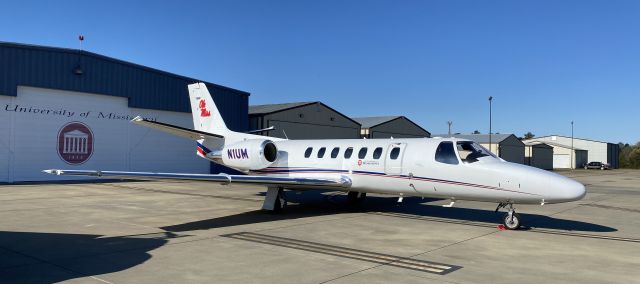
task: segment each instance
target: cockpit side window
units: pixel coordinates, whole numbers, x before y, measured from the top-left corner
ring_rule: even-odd
[[[474,142],[470,141],[460,141],[456,143],[458,152],[461,160],[465,163],[472,163],[477,162],[479,158],[490,156],[495,158],[495,156],[486,149],[480,145]]]
[[[444,141],[439,144],[436,150],[435,156],[435,160],[439,162],[449,164],[456,165],[459,163],[454,149],[453,143],[448,141]]]

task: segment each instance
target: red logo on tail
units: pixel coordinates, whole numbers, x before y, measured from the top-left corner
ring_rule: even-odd
[[[199,101],[200,115],[202,117],[209,117],[211,112],[206,109],[206,103],[204,99],[202,99]]]

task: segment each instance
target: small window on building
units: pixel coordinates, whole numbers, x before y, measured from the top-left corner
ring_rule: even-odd
[[[340,148],[339,147],[335,147],[335,149],[334,147],[331,153],[331,158],[336,158],[338,156]]]
[[[383,150],[382,147],[378,147],[374,150],[373,154],[373,158],[375,159],[379,159],[381,155]]]
[[[317,155],[318,158],[322,158],[324,155],[326,151],[326,147],[323,147],[319,149]]]
[[[436,150],[435,159],[437,161],[443,163],[449,164],[453,164],[454,165],[459,163],[455,152],[453,143],[448,141],[445,141],[440,143]]]
[[[367,152],[367,148],[365,147],[364,147],[360,149],[358,154],[358,158],[360,159],[364,159],[366,156]]]
[[[311,154],[313,149],[312,147],[308,147],[305,152],[304,155],[305,158],[309,158]]]
[[[400,149],[399,147],[395,147],[391,150],[390,155],[390,159],[394,160],[398,158],[399,157]]]
[[[350,159],[350,158],[352,155],[353,151],[353,147],[349,147],[345,150],[344,157],[346,159]]]

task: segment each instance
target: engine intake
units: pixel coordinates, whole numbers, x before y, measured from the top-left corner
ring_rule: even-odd
[[[270,166],[278,157],[278,150],[276,145],[272,141],[268,140],[252,139],[254,140],[247,140],[229,145],[225,146],[222,151],[222,161],[227,166],[241,170],[252,170],[263,169]]]

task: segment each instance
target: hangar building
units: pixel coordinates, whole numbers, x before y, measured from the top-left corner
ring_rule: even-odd
[[[573,150],[573,156],[571,146],[569,146],[557,143],[544,141],[546,142],[534,140],[527,140],[524,145],[538,145],[545,144],[549,146],[553,147],[553,169],[571,169],[573,164],[573,168],[579,168],[589,161],[589,157],[590,153],[586,150],[574,147]]]
[[[577,138],[573,137],[573,147],[588,151],[588,162],[595,161],[608,163],[611,168],[619,168],[619,145],[617,144],[586,139]],[[552,135],[548,136],[538,137],[531,139],[536,141],[556,143],[571,147],[572,143],[572,138],[570,137],[558,135]],[[577,167],[582,167],[584,164],[578,164]]]
[[[431,133],[407,118],[403,116],[379,116],[377,117],[358,117],[352,118],[362,125],[362,128],[360,132],[360,137],[373,139],[376,138],[388,138],[392,137],[397,138],[410,138],[431,137]]]
[[[517,138],[514,134],[491,134],[491,148],[489,145],[490,138],[488,134],[470,134],[466,135],[462,134],[454,134],[450,135],[446,134],[435,135],[441,137],[453,137],[475,141],[501,158],[507,161],[517,163],[524,164],[525,160],[525,144]]]
[[[0,134],[0,182],[33,181],[71,178],[42,174],[42,170],[51,168],[72,169],[103,169],[133,171],[187,172],[198,173],[219,172],[222,168],[197,157],[194,142],[133,124],[127,121],[138,115],[149,119],[189,128],[193,128],[188,97],[187,85],[200,80],[193,79],[81,50],[0,42]],[[206,83],[228,126],[235,131],[246,131],[249,93],[214,84]]]
[[[527,165],[547,170],[553,170],[553,158],[554,156],[553,147],[544,143],[525,143],[525,165]]]
[[[354,120],[328,106],[321,102],[296,102],[292,103],[257,105],[253,105],[249,107],[249,129],[254,130],[266,129],[273,126],[275,130],[264,131],[256,133],[257,134],[274,137],[294,139],[355,139],[359,138],[360,128],[360,124]]]

